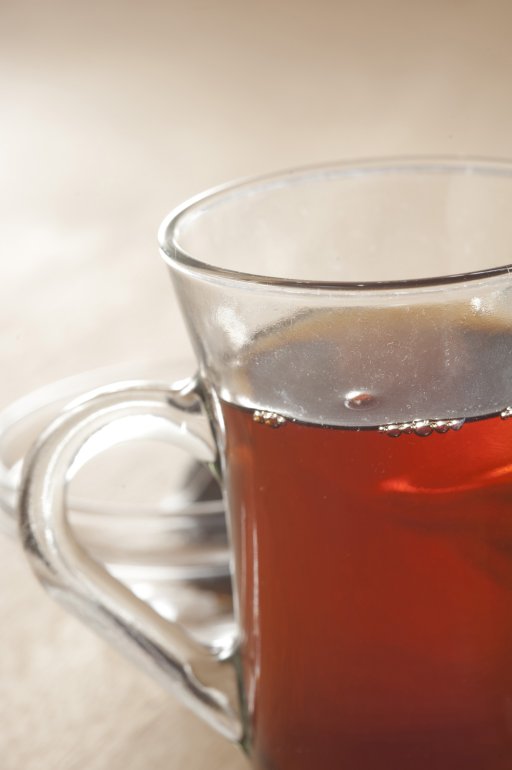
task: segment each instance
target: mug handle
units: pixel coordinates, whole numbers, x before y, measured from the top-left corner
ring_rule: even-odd
[[[162,438],[188,450],[199,461],[213,463],[216,456],[215,442],[204,409],[200,386],[196,378],[174,386],[144,382],[134,383],[125,388],[103,389],[64,413],[45,430],[25,459],[19,499],[19,519],[22,543],[34,572],[51,596],[105,637],[229,740],[242,743],[243,735],[237,668],[237,645],[235,640],[228,648],[216,649],[196,641],[178,624],[163,618],[111,575],[104,566],[93,559],[76,540],[68,520],[66,501],[66,485],[79,468],[95,455],[115,444],[137,437]]]

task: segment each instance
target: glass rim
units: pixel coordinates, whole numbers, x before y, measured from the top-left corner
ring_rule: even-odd
[[[158,231],[160,255],[171,268],[212,281],[243,285],[249,284],[267,289],[271,288],[308,291],[377,292],[435,288],[488,279],[504,275],[512,275],[512,263],[484,269],[422,278],[369,281],[332,281],[288,278],[240,271],[219,267],[195,257],[180,245],[175,233],[182,218],[199,206],[213,205],[243,192],[256,191],[322,176],[353,176],[360,175],[421,172],[426,173],[443,173],[447,172],[512,177],[512,159],[464,155],[410,155],[354,159],[328,163],[299,166],[261,175],[244,177],[210,188],[186,200],[170,212],[162,222]]]

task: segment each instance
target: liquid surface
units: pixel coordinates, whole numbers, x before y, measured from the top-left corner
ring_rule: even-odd
[[[443,297],[439,304],[411,306],[407,304],[394,307],[344,307],[321,310],[302,310],[294,315],[286,315],[257,334],[222,370],[221,396],[227,401],[249,407],[275,411],[304,422],[341,426],[377,426],[392,422],[424,418],[475,417],[499,411],[512,403],[512,301],[508,295],[499,298],[508,311],[498,307],[498,299],[475,296],[470,302],[450,303]]]
[[[240,614],[244,631],[242,657],[254,766],[259,770],[508,770],[512,767],[512,421],[493,417],[465,424],[461,430],[421,437],[409,433],[393,439],[375,430],[343,430],[289,421],[276,428],[254,420],[252,411],[223,402],[226,437],[226,486],[236,558]]]

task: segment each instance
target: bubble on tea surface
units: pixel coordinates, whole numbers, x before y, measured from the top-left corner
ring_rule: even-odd
[[[404,431],[401,425],[395,424],[388,424],[390,425],[380,426],[379,428],[379,432],[383,433],[388,436],[392,438],[397,438],[401,436]]]
[[[361,410],[371,408],[376,405],[376,397],[368,391],[362,390],[354,390],[356,389],[350,391],[345,395],[344,402],[345,407],[350,409]]]
[[[426,437],[432,434],[434,428],[431,423],[427,420],[418,420],[413,423],[413,427],[414,433],[418,436],[422,437]]]

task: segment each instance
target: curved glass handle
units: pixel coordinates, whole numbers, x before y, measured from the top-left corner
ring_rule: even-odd
[[[239,742],[243,737],[235,659],[236,648],[211,649],[192,638],[182,627],[163,618],[118,581],[86,552],[74,537],[67,515],[66,483],[87,460],[110,446],[138,435],[169,439],[189,451],[201,462],[214,462],[215,446],[196,383],[191,380],[181,389],[143,383],[113,393],[103,392],[62,415],[43,434],[25,461],[20,496],[20,524],[23,546],[37,576],[49,593],[68,609],[92,626],[176,695],[228,739]]]

